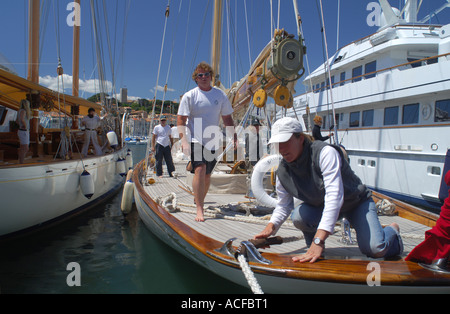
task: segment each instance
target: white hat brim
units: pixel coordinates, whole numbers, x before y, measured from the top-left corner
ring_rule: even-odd
[[[269,144],[276,143],[281,143],[285,142],[289,140],[293,134],[294,133],[281,133],[272,136],[269,141]]]

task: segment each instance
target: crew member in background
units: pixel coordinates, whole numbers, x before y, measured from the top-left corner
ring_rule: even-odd
[[[29,138],[30,136],[29,131],[30,127],[31,111],[30,104],[28,100],[22,100],[20,108],[17,115],[17,122],[19,126],[18,134],[20,145],[20,147],[18,151],[19,163],[23,163],[26,155],[29,149]]]
[[[87,157],[89,146],[91,142],[94,147],[95,155],[99,156],[103,155],[102,149],[98,142],[97,130],[100,126],[101,118],[95,114],[95,108],[88,108],[88,115],[84,117],[81,121],[81,126],[85,126],[85,134],[84,143],[82,149],[82,153],[81,151],[83,157]]]
[[[314,120],[314,124],[315,124],[312,131],[312,134],[315,140],[319,140],[324,141],[328,140],[334,134],[332,133],[331,132],[329,136],[322,136],[321,131],[322,122],[322,117],[318,115],[316,115],[313,120]]]
[[[152,150],[154,151],[156,163],[155,167],[156,169],[156,174],[158,177],[162,177],[162,169],[163,159],[165,160],[166,166],[170,177],[173,177],[172,173],[175,169],[172,158],[171,152],[171,148],[173,144],[173,140],[171,134],[171,129],[169,125],[167,125],[167,119],[165,116],[161,116],[159,125],[155,126],[152,137]]]

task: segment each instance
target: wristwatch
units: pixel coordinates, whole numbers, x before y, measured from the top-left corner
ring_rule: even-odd
[[[313,244],[320,245],[324,245],[325,243],[325,241],[321,240],[321,239],[317,237],[315,238],[314,238],[313,242],[315,243]]]

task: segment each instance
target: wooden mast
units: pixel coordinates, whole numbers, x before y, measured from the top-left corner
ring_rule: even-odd
[[[221,43],[222,21],[222,6],[223,0],[215,0],[214,3],[213,26],[212,38],[211,55],[211,66],[213,69],[215,75],[212,79],[212,85],[217,86],[221,83],[219,82],[220,76],[220,70],[221,48]]]
[[[38,84],[39,82],[39,49],[40,17],[40,0],[29,0],[29,26],[28,57],[28,69],[27,80],[31,81]]]
[[[73,26],[73,56],[72,63],[73,61],[72,68],[73,66],[72,74],[73,78],[72,83],[72,95],[78,98],[79,94],[79,59],[80,37],[80,25],[81,19],[77,15],[75,18],[75,22]],[[72,129],[78,129],[78,125],[79,105],[72,105],[71,112],[73,116],[72,121]],[[75,0],[75,9],[76,10],[79,8],[81,12],[80,4],[80,0]],[[80,15],[80,12],[76,13]]]
[[[29,25],[28,58],[28,67],[27,80],[28,80],[39,85],[39,45],[40,37],[39,39],[40,27],[40,0],[29,0]],[[32,91],[27,97],[30,103],[30,106],[32,110],[32,118],[30,121],[30,134],[31,138],[35,137],[38,132],[39,118],[40,94]]]

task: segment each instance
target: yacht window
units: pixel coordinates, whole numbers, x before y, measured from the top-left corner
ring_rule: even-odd
[[[369,73],[377,71],[376,70],[376,59],[375,61],[365,64],[365,74]],[[368,79],[376,76],[376,74],[374,73],[371,74],[363,76],[366,78],[364,79]]]
[[[341,72],[340,75],[340,86],[342,86],[346,83],[344,82],[345,80],[345,72]]]
[[[413,58],[407,58],[407,61],[410,62],[411,67],[414,68],[422,66],[422,62],[413,62],[421,59]],[[411,63],[412,62],[414,63]]]
[[[384,115],[384,125],[394,125],[398,124],[398,115],[399,107],[397,106],[393,107],[389,107],[385,108]]]
[[[438,58],[433,58],[426,60],[426,62],[429,66],[429,64],[433,64],[438,62]]]
[[[362,66],[358,66],[358,67],[352,69],[352,82],[356,82],[361,80],[362,79],[361,77],[355,78],[356,77],[362,75]]]
[[[362,120],[362,126],[373,126],[374,112],[374,111],[372,108],[371,110],[367,110],[363,111]]]
[[[418,123],[419,115],[419,104],[418,103],[414,104],[404,105],[403,107],[402,124],[409,124]]]
[[[321,88],[320,91],[324,91],[325,83],[326,82],[322,82],[321,84]]]
[[[442,100],[436,101],[435,108],[435,122],[448,121],[450,121],[450,99],[445,99],[447,100]]]
[[[359,111],[357,112],[351,112],[350,115],[350,127],[359,127],[360,116],[360,112]]]

